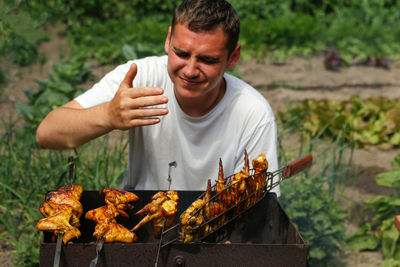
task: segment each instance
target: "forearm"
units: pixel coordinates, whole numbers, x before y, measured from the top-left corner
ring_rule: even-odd
[[[111,131],[113,128],[108,122],[107,117],[106,104],[101,105],[86,109],[80,108],[76,108],[76,106],[66,105],[56,109],[49,113],[39,126],[37,130],[37,141],[39,145],[45,148],[61,150],[62,149],[68,149],[80,146],[95,138],[103,135]]]

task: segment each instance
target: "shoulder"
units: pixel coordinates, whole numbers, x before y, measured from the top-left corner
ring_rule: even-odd
[[[238,78],[228,74],[225,74],[225,78],[227,82],[227,89],[229,101],[232,106],[232,112],[238,113],[242,113],[246,114],[253,119],[258,118],[263,118],[264,121],[268,121],[275,120],[274,114],[272,109],[269,103],[265,97],[249,84]]]
[[[109,76],[113,76],[117,79],[121,79],[122,80],[125,75],[128,71],[130,67],[133,63],[137,64],[138,68],[138,75],[145,74],[150,72],[159,71],[166,71],[167,61],[167,57],[166,55],[164,56],[154,56],[142,58],[140,59],[130,60],[125,63],[118,66],[113,70],[106,75]]]

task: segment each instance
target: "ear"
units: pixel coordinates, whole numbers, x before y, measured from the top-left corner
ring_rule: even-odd
[[[170,45],[171,37],[171,27],[170,25],[168,32],[168,34],[165,41],[164,49],[167,54],[168,54]]]
[[[228,64],[227,69],[234,69],[237,64],[240,58],[240,54],[241,46],[242,45],[238,44],[237,45],[231,54],[228,60]]]

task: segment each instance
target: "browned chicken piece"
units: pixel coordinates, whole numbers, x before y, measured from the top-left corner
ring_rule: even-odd
[[[63,185],[65,186],[61,186],[57,191],[61,192],[65,192],[72,195],[75,199],[80,199],[83,192],[83,188],[81,186],[77,185]]]
[[[248,185],[249,181],[250,173],[249,161],[247,152],[245,150],[245,165],[242,171],[238,173],[235,174],[233,178],[229,184],[229,189],[228,189],[230,196],[230,198],[234,203],[231,204],[237,204],[240,202],[249,195],[249,191]],[[237,207],[237,212],[241,212],[239,211],[243,209],[243,204],[245,205],[245,203],[244,202]]]
[[[100,236],[96,236],[97,239],[104,238],[105,243],[114,242],[123,242],[128,243],[135,242],[138,240],[137,236],[134,232],[130,231],[122,225],[115,222],[111,222],[113,223],[108,224],[108,228],[104,235]]]
[[[201,225],[204,221],[204,219],[200,211],[198,214],[194,214],[203,207],[205,203],[203,199],[197,199],[197,200],[193,202],[189,208],[187,208],[180,218],[182,226],[183,225]]]
[[[133,242],[137,241],[137,235],[120,224],[116,222],[116,218],[119,214],[125,217],[130,217],[123,209],[131,208],[130,202],[137,201],[139,198],[134,194],[125,190],[109,188],[105,188],[99,192],[99,195],[105,197],[105,201],[107,205],[88,211],[85,216],[86,219],[91,220],[97,223],[93,235],[98,240],[102,239],[106,242]]]
[[[47,194],[45,200],[45,202],[51,203],[56,205],[65,204],[71,206],[75,215],[80,218],[83,212],[83,207],[79,200],[81,194],[77,194],[77,190],[66,190],[67,186],[63,186],[61,191],[52,191]],[[71,187],[74,188],[83,189],[79,186]]]
[[[102,198],[104,196],[106,204],[111,204],[115,205],[118,210],[121,210],[120,214],[126,217],[129,216],[122,210],[131,209],[134,207],[129,203],[138,201],[139,197],[133,193],[120,189],[108,188],[104,188],[106,189],[102,189],[99,193]]]
[[[223,208],[222,204],[216,202],[210,201],[211,199],[211,181],[209,178],[208,182],[206,192],[203,198],[205,205],[203,208],[203,216],[206,222],[209,221],[223,212]],[[214,220],[214,221],[209,222],[205,225],[204,230],[204,235],[205,235],[215,230],[218,226],[219,221]]]
[[[142,209],[135,213],[135,215],[150,214],[154,213],[158,210],[160,209],[160,205],[169,198],[164,192],[159,192],[152,196],[152,201],[144,206]]]
[[[223,167],[221,159],[220,158],[219,164],[219,168],[218,179],[216,182],[216,192],[218,195],[218,200],[219,202],[222,206],[223,210],[226,210],[234,204],[233,196],[229,193],[229,189],[228,191],[226,185],[226,180],[224,177]]]
[[[224,175],[222,162],[221,158],[219,162],[219,167],[218,180],[216,182],[216,193],[219,194],[224,191],[225,191],[226,187],[226,180],[224,179]],[[222,199],[224,197],[220,195],[219,197],[218,195],[218,199]]]
[[[257,191],[256,196],[257,199],[260,198],[263,192],[262,189],[265,185],[266,181],[266,172],[268,168],[268,162],[266,158],[264,153],[261,153],[257,158],[253,159],[252,164],[254,169],[254,173],[255,189],[253,190]]]
[[[76,227],[71,227],[73,228],[70,228],[66,231],[65,232],[62,238],[64,244],[66,244],[72,239],[78,238],[82,235],[81,234],[80,230]],[[54,233],[57,235],[57,232]]]
[[[72,207],[68,205],[62,204],[56,204],[52,202],[44,202],[39,208],[39,210],[43,216],[48,217],[55,215],[58,211],[58,209],[64,206],[65,206],[69,207],[72,211],[71,217],[69,222],[72,226],[77,227],[81,226],[80,225],[80,219],[74,210],[72,210]]]
[[[239,194],[241,195],[246,193],[246,182],[250,175],[250,171],[248,155],[246,151],[245,153],[245,165],[242,171],[240,172],[235,174],[234,177],[231,182],[230,185],[234,185],[237,189]]]
[[[192,229],[198,227],[203,224],[204,220],[202,209],[202,208],[205,204],[205,201],[201,198],[199,198],[191,204],[191,206],[185,210],[185,212],[181,215],[180,219],[182,227],[181,226],[182,236],[183,242],[186,243],[190,242],[197,238],[201,233],[200,233],[199,229],[194,230]]]
[[[70,219],[72,215],[72,209],[70,206],[60,204],[57,209],[53,209],[51,212],[52,215],[42,219],[36,224],[36,229],[43,231],[49,231],[54,232],[55,235],[63,235],[63,239],[64,245],[73,238],[78,238],[81,234],[77,227],[72,226],[70,223]]]
[[[106,223],[115,220],[115,219],[119,214],[117,210],[114,205],[110,204],[105,206],[104,206],[88,211],[85,216],[86,219],[91,220],[97,223]]]
[[[157,239],[160,235],[163,227],[165,228],[170,226],[175,218],[177,212],[177,208],[179,199],[178,192],[171,190],[165,193],[163,192],[159,192],[152,196],[152,201],[146,205],[141,210],[136,213],[136,215],[146,215],[138,224],[133,227],[131,231],[135,231],[151,221],[153,225],[154,235]]]
[[[222,206],[220,203],[215,202],[211,202],[211,181],[209,178],[208,182],[206,192],[203,198],[203,200],[205,203],[205,205],[203,209],[203,215],[206,220],[209,220],[220,214],[223,211]]]
[[[83,191],[82,187],[78,185],[67,185],[61,187],[56,191],[52,191],[47,194],[45,198],[45,202],[39,207],[39,210],[45,218],[41,219],[36,225],[36,229],[43,231],[50,231],[59,236],[63,234],[63,242],[66,243],[73,238],[78,238],[81,234],[78,228],[80,225],[79,217],[82,215],[83,209],[82,205],[79,201]]]

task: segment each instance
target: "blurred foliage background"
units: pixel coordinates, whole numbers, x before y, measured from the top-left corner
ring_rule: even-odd
[[[119,185],[125,170],[127,141],[123,138],[111,144],[106,136],[72,151],[50,151],[39,148],[35,142],[35,129],[48,112],[82,92],[80,85],[90,80],[93,75],[90,63],[113,65],[144,56],[164,54],[163,45],[173,10],[180,0],[145,0],[0,0],[0,63],[12,63],[22,67],[46,62],[46,54],[38,50],[39,45],[51,38],[45,29],[49,26],[61,26],[71,52],[56,64],[46,80],[37,80],[37,89],[26,88],[27,103],[17,103],[16,108],[20,117],[15,121],[1,121],[0,172],[0,240],[15,250],[13,255],[16,266],[38,266],[40,234],[33,226],[42,217],[37,210],[47,190],[52,190],[65,183],[68,171],[67,157],[75,155],[77,167],[76,181],[87,190]],[[400,143],[398,118],[399,112],[398,101],[391,99],[372,99],[365,101],[356,98],[341,103],[326,101],[306,101],[289,106],[278,116],[280,140],[296,135],[299,140],[299,148],[286,147],[284,142],[280,141],[279,153],[282,164],[309,153],[318,153],[321,160],[310,171],[297,176],[291,183],[283,183],[280,201],[310,247],[309,266],[329,266],[339,264],[345,249],[381,251],[384,256],[383,266],[400,266],[400,238],[390,222],[392,214],[400,214],[400,200],[398,196],[378,196],[364,203],[365,210],[373,213],[373,220],[354,235],[346,237],[344,224],[349,217],[340,205],[341,195],[352,164],[352,152],[355,148],[369,145],[398,147]],[[355,63],[373,62],[385,68],[390,60],[398,60],[400,55],[400,1],[392,0],[230,0],[241,20],[241,33],[242,55],[244,59],[266,57],[273,62],[280,63],[292,56],[310,57],[324,55],[326,68],[333,69]],[[376,177],[382,185],[399,189],[398,156],[393,162],[393,170]],[[0,96],[9,79],[9,71],[0,68]]]

